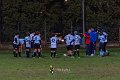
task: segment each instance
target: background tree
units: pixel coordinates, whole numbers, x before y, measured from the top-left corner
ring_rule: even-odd
[[[51,32],[59,32],[63,34],[63,35],[67,33],[66,32],[70,30],[72,31],[77,30],[80,32],[82,32],[82,0],[69,0],[66,2],[63,1],[65,0],[1,0],[2,2],[0,9],[0,28],[1,26],[0,33],[0,39],[4,39],[1,41],[11,41],[12,39],[12,38],[16,32],[20,32],[22,35],[23,36],[26,31],[32,32],[38,30],[43,34],[45,33],[46,30],[48,37]],[[113,37],[116,35],[118,35],[118,33],[113,33],[113,31],[109,29],[120,25],[120,1],[118,0],[86,0],[85,4],[86,6],[86,11],[85,9],[86,15],[86,30],[90,27],[95,27],[99,26],[100,27],[104,27],[108,32],[112,33]],[[116,41],[118,39],[117,36],[115,37]],[[44,35],[42,36],[44,39]]]

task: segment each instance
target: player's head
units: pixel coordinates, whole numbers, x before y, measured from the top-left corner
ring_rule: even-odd
[[[36,30],[35,35],[39,35],[40,34],[38,30],[37,32]]]
[[[31,33],[34,34],[35,34],[35,30],[34,32]]]
[[[31,34],[28,32],[26,32],[26,36],[29,36]]]
[[[55,37],[55,35],[57,34],[53,33],[52,32],[51,37]]]
[[[91,31],[91,29],[88,29],[88,33],[92,32]]]
[[[19,36],[19,33],[14,34],[17,36]]]
[[[91,28],[91,31],[94,31],[94,28]]]
[[[79,33],[76,31],[74,31],[74,35],[77,35]]]
[[[68,31],[68,34],[71,34],[71,31]]]

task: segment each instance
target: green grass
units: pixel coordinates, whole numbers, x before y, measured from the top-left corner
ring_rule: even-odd
[[[45,51],[44,53],[45,57],[44,58],[36,59],[38,58],[33,59],[33,58],[28,59],[24,57],[20,58],[14,58],[11,51],[0,51],[0,80],[120,80],[120,49],[110,49],[111,55],[108,57],[97,57],[99,56],[93,57],[85,57],[84,54],[84,50],[81,51],[81,58],[75,58],[63,57],[63,54],[66,52],[64,51],[66,50],[62,49],[57,52],[59,53],[56,59],[50,59],[48,51]],[[49,71],[50,65],[53,65],[54,69],[55,67],[55,71],[54,75],[51,75]]]

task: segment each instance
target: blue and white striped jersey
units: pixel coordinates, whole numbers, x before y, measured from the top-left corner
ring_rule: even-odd
[[[33,41],[34,39],[34,44],[41,44],[41,37],[39,35],[35,35]]]
[[[76,45],[80,45],[81,43],[81,37],[79,35],[75,35],[74,38],[74,44]]]
[[[51,48],[57,48],[58,38],[56,37],[52,37],[50,38]]]
[[[105,41],[105,36],[103,35],[99,35],[99,38],[98,36],[100,43],[104,43]]]
[[[15,35],[17,36],[14,37],[13,44],[19,45],[20,43],[19,36]]]
[[[64,37],[66,38],[64,38],[67,46],[72,45],[73,45],[74,41],[74,36],[70,34],[69,34]]]

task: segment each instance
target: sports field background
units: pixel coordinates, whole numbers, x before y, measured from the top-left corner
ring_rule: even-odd
[[[85,56],[83,48],[80,53],[81,57],[80,59],[76,57],[77,58],[63,57],[64,52],[65,54],[65,49],[60,49],[58,52],[57,58],[53,59],[50,58],[49,52],[48,50],[43,52],[44,54],[44,58],[29,58],[29,59],[24,57],[20,58],[14,58],[12,54],[12,51],[0,51],[0,80],[120,80],[120,49],[116,48],[112,49],[109,49],[109,50],[111,54],[109,57],[97,57],[99,56],[91,57],[87,57]],[[55,70],[55,71],[53,75],[49,72],[50,65],[54,65],[53,66]]]

